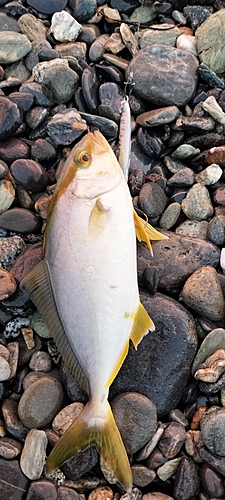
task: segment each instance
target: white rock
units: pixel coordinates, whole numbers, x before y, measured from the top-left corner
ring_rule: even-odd
[[[10,377],[11,372],[9,363],[6,360],[6,359],[1,356],[0,357],[0,382],[4,381],[9,379]]]
[[[185,34],[181,34],[177,39],[176,41],[176,45],[178,49],[185,50],[195,55],[196,56],[198,56],[197,44],[195,36]]]
[[[209,96],[202,104],[203,109],[211,115],[216,121],[222,125],[225,125],[225,114],[222,109],[217,102],[214,96]]]
[[[57,12],[53,14],[51,24],[50,31],[54,36],[56,40],[63,42],[71,41],[75,41],[82,29],[82,25],[77,22],[70,14],[65,11],[60,11],[62,12]]]
[[[196,182],[206,185],[212,185],[217,182],[220,178],[223,172],[219,165],[215,164],[212,164],[210,165],[198,174],[196,174]]]
[[[12,184],[9,180],[3,179],[4,180],[0,180],[0,214],[6,211],[10,207],[14,200],[15,196],[15,190]]]
[[[32,76],[33,74],[34,80],[38,83],[42,83],[46,69],[52,66],[60,65],[63,66],[69,66],[68,60],[66,59],[57,58],[49,61],[44,61],[35,65],[32,71]]]
[[[22,452],[20,463],[21,468],[23,473],[31,480],[39,479],[41,476],[43,471],[46,454],[47,438],[45,432],[41,430],[32,429],[28,434],[25,440],[24,446]]]

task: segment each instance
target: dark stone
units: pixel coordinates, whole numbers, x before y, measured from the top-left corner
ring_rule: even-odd
[[[96,39],[102,35],[98,26],[94,24],[82,24],[82,30],[79,35],[77,40],[80,42],[84,42],[85,43],[89,46],[91,46]],[[90,56],[90,51],[89,53],[89,58]]]
[[[213,469],[224,476],[225,476],[225,457],[221,457],[217,456],[209,451],[206,447],[203,446],[198,450],[199,454],[203,461],[213,467]]]
[[[62,363],[61,371],[63,384],[68,396],[72,402],[80,402],[84,404],[86,404],[88,400],[88,397],[86,392],[82,389],[80,387],[76,382],[71,374],[64,364]]]
[[[196,135],[185,138],[185,143],[188,144],[192,145],[193,147],[198,148],[203,151],[211,148],[214,147],[223,145],[225,142],[225,138],[222,134],[218,134],[214,132],[209,133],[200,135],[196,134]],[[202,163],[203,166],[206,163]]]
[[[26,56],[25,61],[26,67],[31,73],[34,67],[34,66],[40,62],[39,55],[40,54],[42,50],[48,50],[52,48],[50,43],[46,40],[40,40],[38,39],[32,43],[32,48],[28,55]]]
[[[72,480],[76,480],[80,478],[84,474],[88,472],[97,464],[99,456],[97,450],[95,446],[90,446],[86,449],[78,453],[64,464],[62,467],[63,472],[68,479]]]
[[[183,457],[180,462],[177,469],[175,477],[174,488],[174,500],[189,500],[193,497],[199,493],[200,487],[200,480],[198,474],[198,468],[196,464],[189,458]]]
[[[133,170],[130,175],[128,181],[129,186],[132,198],[133,197],[139,195],[140,190],[145,180],[145,175],[142,169],[138,168],[140,169]]]
[[[29,93],[33,95],[35,104],[42,106],[52,106],[53,104],[45,95],[43,92],[41,84],[36,82],[26,82],[20,86],[19,92],[25,93]]]
[[[34,100],[34,96],[30,93],[16,92],[12,92],[9,97],[11,101],[15,103],[20,109],[23,113],[25,113],[32,107]]]
[[[135,8],[140,7],[140,4],[138,0],[110,0],[110,7],[117,9],[118,9],[120,13],[126,13],[127,15],[131,13]]]
[[[157,468],[164,464],[164,463],[168,461],[168,458],[165,457],[159,449],[158,447],[155,447],[153,451],[146,460],[146,464],[148,468],[153,469]]]
[[[49,112],[47,108],[39,106],[37,106],[27,112],[25,119],[25,123],[32,129],[36,129],[45,121],[49,114]]]
[[[157,418],[156,407],[148,398],[141,394],[133,392],[126,392],[125,394],[121,394],[111,401],[111,405],[114,417],[119,430],[127,452],[129,455],[135,453],[145,445],[153,436],[157,427]]]
[[[18,17],[16,16],[21,16],[24,14],[28,13],[28,9],[23,5],[17,1],[13,1],[6,4],[6,12],[9,16],[13,16]]]
[[[82,120],[81,116],[76,109],[72,108],[65,109],[66,110],[56,114],[50,119],[47,126],[47,130],[48,134],[56,146],[57,145],[69,145],[81,136],[87,128],[86,121]]]
[[[56,488],[52,482],[45,480],[38,480],[40,481],[31,482],[27,493],[26,500],[57,500],[57,492]]]
[[[31,7],[35,9],[37,11],[46,14],[53,14],[62,10],[66,7],[67,4],[67,0],[51,0],[50,2],[46,2],[46,0],[27,0],[27,4]]]
[[[77,21],[81,23],[86,21],[90,19],[94,14],[97,7],[97,3],[96,0],[69,0],[69,4],[72,8],[73,13],[74,17]]]
[[[198,69],[199,74],[202,79],[203,80],[211,87],[215,88],[219,88],[224,89],[224,81],[219,78],[216,73],[209,68],[205,63],[201,62]]]
[[[210,395],[219,392],[225,385],[225,373],[223,373],[218,379],[216,382],[212,383],[200,381],[199,386],[200,390],[205,394]]]
[[[25,142],[18,138],[11,138],[11,139],[4,140],[6,141],[0,143],[0,158],[4,161],[10,164],[16,160],[20,158],[20,159],[24,159],[29,158],[29,147]]]
[[[44,139],[40,138],[33,142],[31,148],[31,158],[37,162],[45,162],[54,160],[56,157],[56,148],[48,141]]]
[[[139,203],[141,208],[145,214],[152,218],[161,215],[165,209],[167,204],[168,200],[162,188],[157,184],[153,182],[148,182],[143,185],[140,191],[139,196]]]
[[[167,181],[167,186],[178,187],[189,187],[193,185],[195,181],[195,176],[194,172],[190,168],[186,167],[179,170]]]
[[[221,246],[225,244],[225,217],[223,216],[217,215],[210,220],[207,229],[207,237],[210,241],[216,245],[220,245]]]
[[[17,21],[18,20],[14,19],[3,12],[0,12],[0,32],[3,31],[9,31],[20,32]],[[2,5],[1,3],[0,1],[0,5]],[[6,3],[5,1],[4,3]]]
[[[81,84],[83,92],[83,96],[90,112],[94,114],[96,114],[99,103],[98,93],[100,84],[100,82],[98,74],[94,67],[89,67],[84,69],[81,79]]]
[[[178,453],[183,445],[185,441],[186,436],[186,432],[184,426],[177,422],[172,422],[168,424],[158,444],[159,450],[163,453],[164,457],[169,458],[174,458]]]
[[[131,61],[126,71],[126,78],[133,76],[134,88],[134,93],[159,106],[159,107],[172,105],[181,106],[187,103],[191,98],[195,92],[197,81],[197,75],[198,61],[196,57],[189,52],[165,45],[153,44],[146,47],[138,51]]]
[[[129,171],[131,172],[134,170],[141,168],[145,174],[149,172],[151,169],[152,164],[153,160],[141,150],[139,146],[136,138],[133,138],[131,141],[130,163],[130,167]]]
[[[51,101],[55,103],[65,103],[69,101],[72,97],[74,93],[79,80],[78,74],[70,68],[66,66],[51,66],[47,68],[44,74],[42,85],[43,92],[47,98]]]
[[[153,130],[140,127],[137,133],[137,140],[139,145],[145,154],[149,156],[150,158],[154,157],[159,157],[163,149],[163,143],[161,138],[158,133],[153,131]]]
[[[216,472],[210,467],[206,464],[203,464],[200,469],[200,479],[204,489],[206,492],[210,497],[216,497],[220,498],[224,496],[225,491],[223,483],[223,478]]]
[[[191,23],[191,25],[193,29],[197,29],[212,13],[212,9],[209,7],[205,7],[197,5],[192,6],[186,5],[188,6],[184,7],[183,12],[185,16]]]
[[[5,460],[4,458],[0,458],[0,475],[1,479],[0,484],[0,497],[4,500],[8,499],[15,500],[24,500],[26,493],[28,487],[29,481],[22,472],[20,468],[19,462],[16,460]]]
[[[26,209],[20,208],[12,208],[5,212],[0,215],[0,228],[6,229],[10,231],[14,231],[18,233],[24,233],[22,234],[31,233],[35,233],[40,231],[42,223],[42,219],[30,211]]]
[[[99,95],[100,105],[98,106],[98,110],[99,114],[111,119],[117,123],[120,121],[122,101],[124,100],[124,95],[122,91],[119,86],[115,83],[111,82],[106,82],[101,84],[99,88]]]
[[[80,114],[85,121],[86,121],[89,126],[92,126],[99,129],[105,136],[110,138],[114,138],[117,136],[118,130],[118,126],[115,122],[110,119],[103,116],[100,116],[83,112],[80,112]]]
[[[21,159],[13,162],[10,168],[11,173],[15,180],[26,189],[32,192],[39,193],[45,190],[48,184],[48,177],[46,172],[40,164],[33,160],[27,159]]]
[[[1,140],[9,137],[18,129],[22,122],[22,116],[21,112],[19,108],[16,104],[12,102],[6,97],[0,96],[0,134]]]
[[[163,266],[164,271],[159,283],[159,288],[173,289],[175,285],[181,286],[190,275],[200,267],[210,265],[215,267],[219,264],[220,253],[219,249],[211,243],[200,239],[187,236],[181,236],[168,231],[161,231],[170,238],[167,240],[158,241],[153,242],[153,257],[150,257],[149,250],[143,245],[138,245],[138,273],[140,284],[143,280],[142,276],[146,268],[151,269],[152,266]]]
[[[225,444],[224,440],[225,422],[225,407],[222,408],[217,408],[212,411],[208,411],[203,414],[200,425],[202,434],[203,441],[206,447],[213,453],[219,456],[225,456]]]
[[[80,497],[78,492],[77,491],[65,486],[59,486],[58,489],[58,495],[57,500],[80,500]]]
[[[181,397],[189,375],[190,367],[196,351],[197,343],[194,320],[189,312],[175,300],[158,293],[153,297],[149,296],[146,292],[141,292],[141,299],[142,303],[155,323],[156,332],[150,332],[143,339],[139,346],[137,351],[131,346],[128,354],[117,376],[110,389],[110,393],[111,397],[119,393],[130,391],[138,392],[147,396],[155,405],[159,414],[162,415],[166,414],[176,407]]]
[[[117,68],[113,66],[109,66],[97,64],[95,66],[98,72],[104,79],[106,81],[122,84],[124,82],[124,78],[125,78],[122,72]]]
[[[182,116],[178,117],[175,124],[172,128],[175,130],[184,130],[188,135],[192,134],[196,134],[210,132],[214,129],[215,125],[215,121],[210,117],[207,118],[205,117],[194,116],[196,115],[190,117]],[[186,140],[185,138],[185,142],[186,144]]]
[[[144,284],[151,294],[153,295],[157,292],[159,283],[164,271],[164,269],[163,265],[154,265],[156,266],[151,266],[151,268],[145,268],[143,275],[144,283]]]

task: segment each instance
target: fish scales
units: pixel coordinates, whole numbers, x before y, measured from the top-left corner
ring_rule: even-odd
[[[55,446],[47,460],[46,467],[47,474],[54,470],[75,454],[92,443],[96,444],[103,459],[114,473],[117,479],[128,492],[132,489],[132,474],[124,446],[107,400],[109,388],[127,354],[130,338],[136,348],[139,342],[149,329],[154,330],[154,326],[144,307],[140,304],[137,281],[135,225],[139,225],[138,216],[133,214],[132,201],[122,170],[108,143],[99,131],[89,133],[74,147],[63,168],[57,183],[48,216],[44,247],[44,260],[24,279],[24,285],[29,291],[34,302],[42,313],[66,364],[80,385],[86,389],[90,398],[84,409]]]

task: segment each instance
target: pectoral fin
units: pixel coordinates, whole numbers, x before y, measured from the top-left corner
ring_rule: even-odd
[[[21,288],[24,288],[28,290],[34,303],[42,315],[53,337],[61,355],[67,367],[78,383],[87,393],[88,391],[88,386],[86,378],[80,365],[74,354],[69,342],[67,338],[58,314],[52,290],[48,269],[45,260],[43,260],[29,273],[21,283]]]
[[[89,220],[88,232],[89,238],[91,241],[99,237],[104,230],[108,222],[110,215],[110,207],[103,203],[102,199],[98,199],[95,204],[91,212]]]
[[[135,316],[134,322],[130,338],[131,338],[133,344],[136,350],[138,345],[142,339],[148,332],[148,330],[152,331],[156,330],[153,322],[148,314],[146,310],[140,302],[139,305],[137,312]]]
[[[168,237],[164,235],[154,228],[146,221],[139,217],[136,211],[134,210],[133,212],[134,216],[135,228],[138,241],[144,241],[147,245],[151,253],[152,254],[153,254],[150,240],[155,241],[159,240],[168,239]]]

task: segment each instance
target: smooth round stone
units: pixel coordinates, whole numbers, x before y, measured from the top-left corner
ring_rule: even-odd
[[[200,314],[207,318],[217,321],[223,318],[225,311],[225,305],[222,290],[217,272],[212,266],[206,266],[198,269],[188,278],[181,292],[184,303]]]
[[[31,326],[36,332],[40,337],[45,338],[51,338],[52,336],[43,318],[37,309],[33,314],[31,320]]]
[[[23,394],[19,402],[18,409],[18,413],[23,425],[29,429],[43,427],[51,422],[61,407],[63,399],[63,390],[61,384],[54,378],[49,375],[38,380],[29,386]]]
[[[11,173],[15,180],[26,189],[33,192],[40,192],[45,190],[48,184],[48,176],[46,172],[41,165],[33,160],[25,159],[20,159],[22,160],[17,160],[13,162],[10,168]]]
[[[102,57],[106,49],[105,50],[105,45],[109,38],[109,34],[102,34],[92,43],[90,48],[89,51],[89,57],[92,62],[96,62],[102,59]]]
[[[66,6],[67,4],[67,0],[51,0],[50,2],[46,2],[46,0],[27,0],[27,4],[31,7],[35,9],[35,10],[44,14],[53,14],[56,12],[63,10]]]
[[[87,106],[90,112],[96,114],[97,114],[97,111],[99,103],[99,99],[98,95],[100,84],[100,80],[97,72],[95,68],[96,67],[87,67],[89,68],[85,68],[82,74],[81,82],[83,93],[84,98]]]
[[[26,113],[32,106],[34,101],[34,97],[32,94],[23,92],[14,92],[10,94],[10,100],[16,104],[23,113]]]
[[[20,462],[21,469],[25,476],[32,480],[39,479],[43,471],[44,464],[46,455],[47,442],[48,442],[46,434],[43,430],[32,429],[27,435],[22,452]]]
[[[56,148],[48,141],[44,139],[40,138],[33,142],[31,146],[31,158],[37,162],[45,162],[54,160],[56,157]]]
[[[158,444],[159,449],[163,454],[167,458],[174,458],[179,452],[185,441],[186,437],[186,433],[185,429],[183,425],[176,422],[172,422],[167,425],[161,438]]]
[[[57,494],[57,490],[55,486],[52,482],[42,479],[42,480],[31,482],[30,486],[29,486],[26,498],[26,500],[34,500],[35,498],[39,500],[59,500],[59,498]],[[72,500],[73,497],[66,498],[63,500]],[[78,500],[77,495],[74,499]]]
[[[77,21],[82,23],[83,22],[88,21],[93,16],[95,12],[97,7],[97,3],[96,0],[69,0],[69,3],[72,9],[74,17]]]
[[[48,117],[49,113],[48,109],[45,108],[40,106],[37,106],[27,112],[25,119],[25,123],[33,130],[37,129],[46,119]]]
[[[37,264],[42,260],[42,242],[37,243],[32,245],[28,245],[25,251],[25,245],[22,239],[18,236],[14,236],[13,238],[17,238],[23,244],[22,248],[23,252],[17,257],[16,262],[13,261],[11,265],[11,271],[14,277],[20,282],[31,270]],[[0,251],[2,250],[1,245],[1,238],[0,241]],[[5,241],[10,238],[4,238]],[[19,253],[21,252],[16,252]]]
[[[157,417],[155,405],[144,395],[137,393],[128,392],[128,393],[119,395],[111,401],[111,405],[115,420],[120,432],[128,454],[132,454],[136,452],[150,440],[155,432],[157,425]]]
[[[22,116],[20,110],[16,104],[11,102],[7,97],[4,97],[0,96],[0,134],[1,140],[2,140],[9,137],[10,136],[18,129],[22,122]]]
[[[132,466],[131,469],[133,480],[134,485],[141,487],[144,487],[151,483],[156,477],[156,473],[148,468],[146,466],[137,464]]]
[[[177,38],[176,43],[177,48],[182,50],[186,50],[196,56],[198,56],[197,43],[195,36],[190,35],[186,34],[182,34]]]
[[[22,449],[22,444],[15,440],[11,438],[7,437],[1,437],[0,442],[0,456],[8,460],[8,459],[12,459],[16,457],[21,453]]]
[[[195,176],[194,172],[190,168],[186,167],[180,169],[176,172],[172,176],[167,182],[167,186],[176,187],[189,187],[193,185],[195,181]]]
[[[101,36],[102,36],[99,28],[97,25],[93,24],[89,23],[91,24],[82,24],[82,30],[80,34],[79,35],[78,40],[87,44],[87,46],[91,46],[94,42],[97,39]],[[89,58],[91,59],[90,56],[90,52],[89,54]]]
[[[191,371],[193,376],[200,364],[201,364],[218,349],[225,349],[225,330],[221,328],[218,328],[213,330],[205,337],[199,349],[196,357],[193,363]]]
[[[172,500],[174,499],[170,496],[164,493],[158,492],[154,492],[152,493],[147,493],[142,496],[143,500]]]
[[[186,500],[190,499],[199,493],[200,487],[200,481],[198,473],[198,468],[196,464],[189,458],[183,457],[179,463],[175,477],[174,486],[174,498],[179,499]]]
[[[135,85],[135,92],[141,97],[160,106],[181,106],[187,103],[190,99],[195,91],[197,80],[197,74],[198,62],[194,55],[188,52],[165,45],[156,44],[149,45],[138,51],[130,63],[126,72],[126,78],[133,76],[133,81]]]
[[[31,42],[36,41],[42,39],[46,39],[47,31],[47,30],[43,23],[37,18],[31,14],[24,14],[19,18],[18,23],[20,30]]]
[[[222,477],[206,464],[203,464],[200,469],[200,476],[201,482],[207,494],[211,497],[216,497],[221,499],[225,492]]]
[[[199,153],[200,153],[200,149],[195,148],[192,146],[188,144],[183,144],[177,148],[172,154],[172,156],[178,159],[186,159],[190,157]]]
[[[27,489],[29,484],[28,480],[22,472],[19,464],[18,460],[5,460],[4,458],[0,458],[0,475],[1,479],[0,484],[0,497],[3,499],[9,499],[22,500]]]
[[[202,417],[200,426],[201,428],[202,436],[205,446],[214,454],[224,458],[225,454],[225,408],[217,408],[215,409],[210,409],[204,413]]]
[[[162,214],[166,207],[168,200],[163,190],[160,186],[155,183],[150,182],[144,184],[141,189],[139,195],[139,203],[142,210],[150,217],[156,217]]]
[[[0,158],[4,161],[11,164],[14,161],[18,159],[29,158],[29,146],[22,140],[18,138],[11,138],[11,139],[4,140],[6,141],[0,143]]]
[[[200,26],[198,28],[195,34],[200,61],[206,64],[211,70],[220,75],[224,72],[225,68],[223,57],[223,33],[225,21],[225,10],[221,9],[208,17],[204,23]]]
[[[177,221],[180,215],[181,211],[181,206],[179,203],[173,202],[175,203],[171,203],[166,209],[162,215],[159,222],[160,227],[167,230],[173,227],[174,225]]]
[[[5,359],[0,355],[0,382],[8,380],[10,377],[11,372],[10,367],[10,366],[7,360]]]
[[[47,127],[48,134],[56,146],[57,145],[69,145],[81,136],[87,128],[86,121],[82,120],[81,116],[76,109],[71,108],[66,110],[64,112],[55,114],[49,121]]]
[[[0,300],[4,300],[11,296],[16,291],[17,285],[13,275],[1,267],[0,268]]]
[[[216,183],[220,178],[221,177],[223,172],[219,165],[215,164],[211,164],[211,165],[198,174],[196,176],[196,181],[205,185],[212,185]]]
[[[79,494],[74,490],[68,487],[64,486],[59,486],[58,489],[58,493],[57,500],[79,500]],[[45,500],[45,498],[42,499]],[[109,500],[111,500],[110,498]]]
[[[209,223],[208,224],[207,233],[207,237],[210,241],[216,245],[224,245],[225,243],[225,216],[219,215],[214,217],[213,217]]]
[[[185,236],[190,236],[193,238],[199,238],[205,240],[207,239],[207,235],[208,227],[209,224],[208,221],[196,221],[186,220],[176,228],[175,233],[178,234]]]
[[[51,21],[50,33],[52,33],[54,37],[57,41],[64,42],[75,41],[82,29],[82,25],[79,24],[69,13],[65,11],[61,11],[53,14]]]
[[[14,231],[20,233],[35,233],[39,231],[42,223],[40,218],[30,211],[25,209],[19,208],[15,208],[8,210],[0,215],[0,227],[9,231]]]
[[[198,183],[192,186],[188,192],[186,198],[182,201],[181,205],[182,209],[186,216],[190,219],[199,221],[207,219],[212,216],[214,210],[211,201],[209,193],[206,187]]]
[[[52,363],[50,355],[47,352],[43,351],[37,351],[32,354],[29,365],[30,369],[34,371],[41,371],[46,373],[51,371],[52,367]]]
[[[72,97],[75,91],[79,77],[76,72],[71,69],[67,67],[55,66],[55,65],[46,69],[43,80],[42,85],[42,89],[46,97],[51,101],[55,103],[64,103],[69,101]]]
[[[12,204],[14,200],[15,196],[15,190],[13,185],[9,180],[3,179],[1,180],[0,181],[0,214],[5,213]]]
[[[175,106],[169,106],[167,107],[154,110],[148,111],[139,115],[136,120],[136,122],[142,126],[151,127],[159,126],[164,125],[170,123],[176,119],[179,113],[179,109]]]
[[[72,423],[78,416],[80,414],[84,407],[83,403],[75,402],[63,408],[56,416],[53,421],[52,426],[53,430],[59,435],[62,436],[68,429]]]
[[[17,61],[21,59],[29,53],[32,47],[31,43],[28,38],[24,35],[20,33],[13,31],[0,31],[0,64],[9,64]]]

